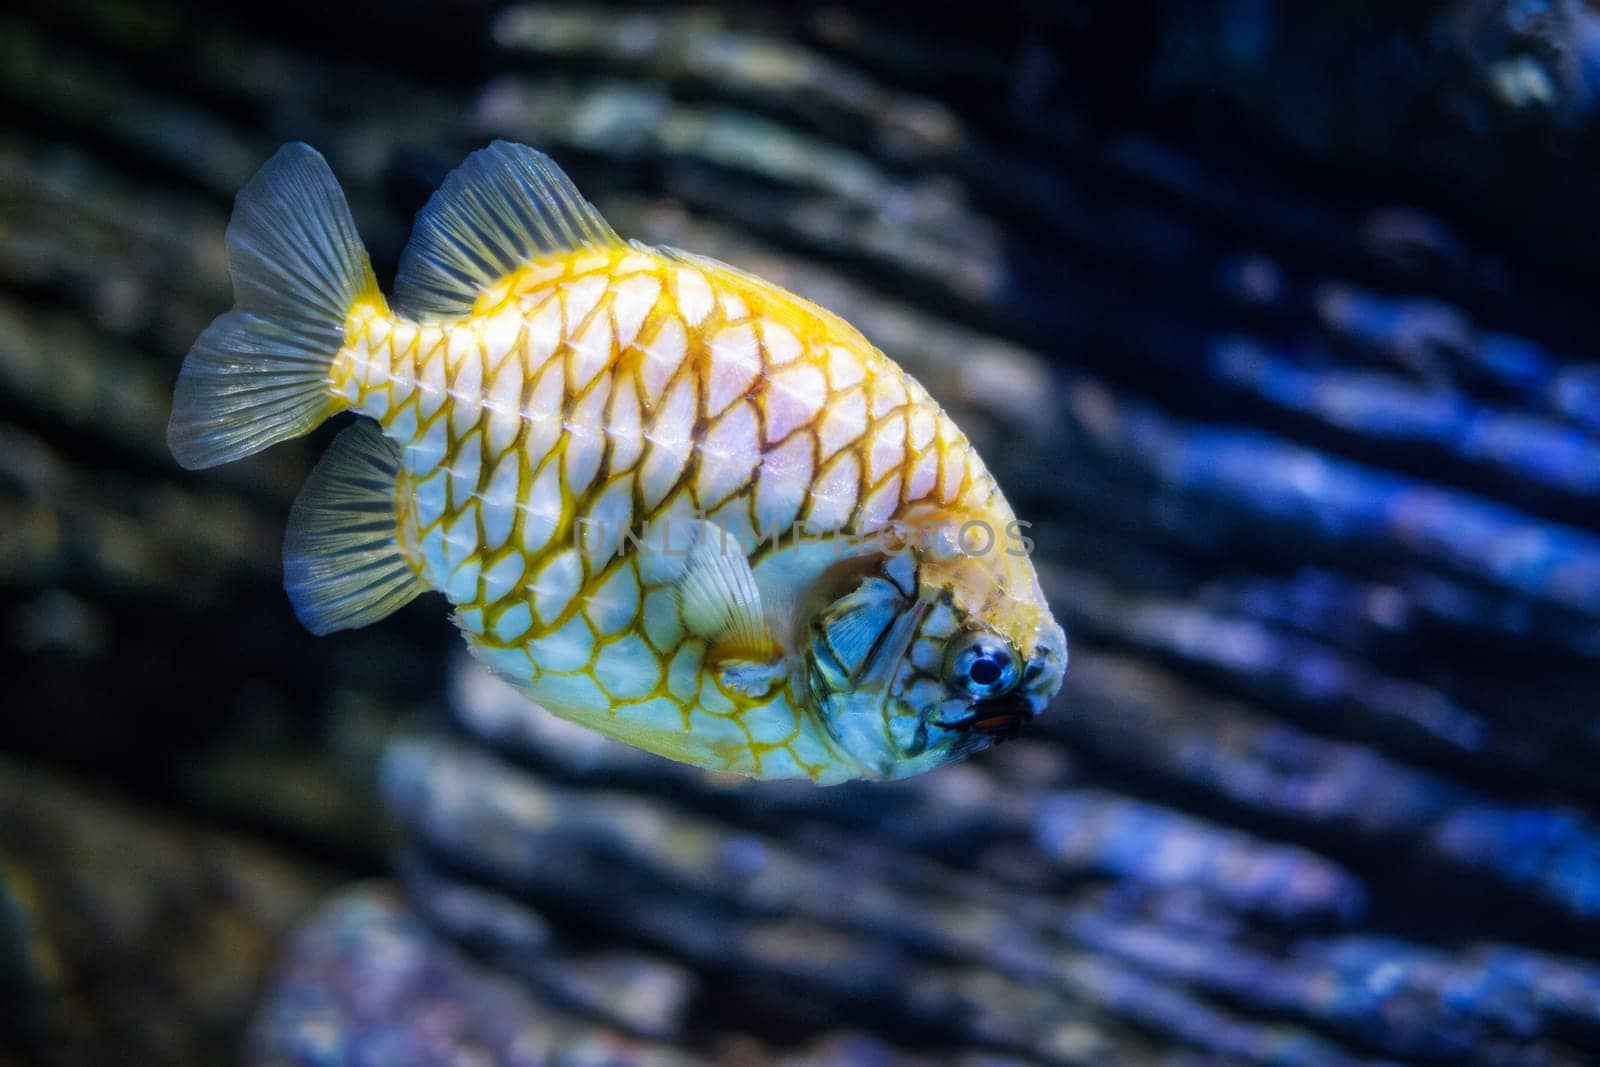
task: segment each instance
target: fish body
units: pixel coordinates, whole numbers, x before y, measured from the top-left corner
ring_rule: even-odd
[[[768,778],[899,777],[962,756],[1034,716],[1059,686],[1067,650],[1021,547],[1020,525],[971,444],[925,390],[842,319],[774,285],[712,260],[620,240],[545,156],[503,142],[471,157],[425,208],[401,266],[394,309],[378,290],[325,164],[305,146],[287,147],[240,198],[231,244],[240,304],[200,338],[180,380],[171,437],[177,456],[193,467],[251,452],[347,408],[370,418],[342,433],[296,503],[285,548],[287,586],[301,618],[318,633],[374,621],[425,589],[444,593],[473,655],[550,711],[652,752],[705,767]],[[304,396],[279,379],[254,385],[239,368],[254,348],[272,357],[289,314],[306,319],[305,302],[318,303],[314,337],[293,337],[288,366]],[[283,285],[296,237],[329,232],[320,263],[300,264],[304,285]],[[277,248],[250,230],[273,212],[299,214]],[[271,427],[231,425],[262,417],[255,396],[293,397]],[[987,696],[967,674],[951,689],[953,656],[997,688]]]

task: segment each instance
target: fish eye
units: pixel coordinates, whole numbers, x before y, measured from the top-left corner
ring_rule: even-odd
[[[952,687],[974,700],[981,701],[1003,695],[1017,684],[1020,674],[1016,657],[1008,643],[994,634],[983,632],[969,632],[955,641],[947,660],[946,679]]]

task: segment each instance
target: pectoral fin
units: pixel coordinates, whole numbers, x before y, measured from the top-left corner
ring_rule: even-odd
[[[714,523],[704,522],[687,555],[684,568],[674,585],[683,620],[690,631],[708,642],[714,656],[723,659],[769,660],[777,651],[763,615],[760,592],[742,545]]]
[[[731,665],[741,662],[762,666],[781,659],[782,653],[762,614],[762,597],[739,539],[714,522],[677,522],[665,530],[652,532],[640,559],[640,572],[647,583],[666,585],[674,594],[686,630],[707,643],[707,661]]]
[[[651,536],[641,555],[641,574],[647,582],[663,584],[673,591],[686,630],[707,643],[706,665],[721,671],[720,679],[724,687],[758,697],[769,692],[788,675],[782,648],[772,635],[765,617],[760,590],[743,548],[738,539],[713,522],[695,520],[679,522]]]

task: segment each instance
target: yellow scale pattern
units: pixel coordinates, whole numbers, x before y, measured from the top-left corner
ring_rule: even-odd
[[[921,507],[986,515],[999,494],[968,441],[923,389],[839,318],[762,281],[710,262],[622,247],[580,251],[531,263],[483,295],[467,318],[416,324],[375,305],[354,308],[334,371],[335,386],[354,408],[376,419],[405,452],[395,495],[399,544],[426,584],[447,594],[475,654],[550,710],[666,756],[766,776],[835,777],[839,758],[822,731],[808,728],[786,688],[758,701],[723,687],[715,671],[701,670],[706,646],[686,630],[671,590],[642,581],[638,544],[623,535],[703,515],[755,550],[752,565],[773,549],[772,530],[869,534]]]

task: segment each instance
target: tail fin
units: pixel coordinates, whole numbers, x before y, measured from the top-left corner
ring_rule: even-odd
[[[227,233],[228,260],[235,291],[235,307],[215,320],[199,337],[185,359],[176,387],[167,443],[178,462],[188,470],[210,467],[256,453],[273,444],[306,434],[345,405],[329,381],[333,361],[344,342],[344,324],[352,306],[362,299],[381,300],[370,264],[356,230],[345,198],[322,155],[307,145],[293,142],[274,154],[238,195]]]

